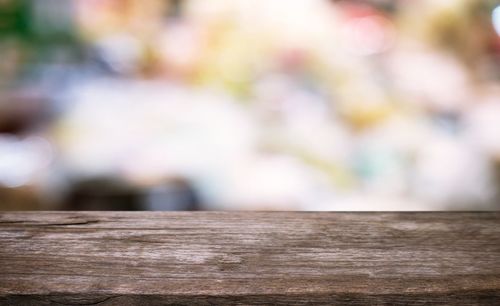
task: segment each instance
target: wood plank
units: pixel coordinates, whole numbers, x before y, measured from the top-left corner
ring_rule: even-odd
[[[0,213],[0,305],[219,305],[223,304],[260,305],[321,304],[374,305],[383,304],[418,305],[427,304],[500,305],[500,212],[464,213],[317,213],[295,212],[20,212],[16,213]]]

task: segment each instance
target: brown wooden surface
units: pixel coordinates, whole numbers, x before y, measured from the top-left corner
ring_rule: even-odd
[[[403,305],[441,304],[472,305],[500,305],[500,213],[253,213],[189,212],[171,213],[149,212],[34,212],[30,213],[0,213],[0,305],[188,305],[205,304],[210,305],[233,304],[281,305],[313,303],[335,305],[343,304],[360,305],[394,304]]]

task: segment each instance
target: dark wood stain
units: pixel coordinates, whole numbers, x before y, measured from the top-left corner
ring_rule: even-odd
[[[398,213],[321,213],[275,212],[15,212],[0,214],[0,305],[290,305],[322,304],[327,305],[500,305],[500,212]]]

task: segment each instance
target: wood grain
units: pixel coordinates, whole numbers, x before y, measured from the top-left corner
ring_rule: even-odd
[[[342,305],[500,305],[500,213],[333,213],[255,212],[31,212],[31,213],[0,213],[0,305],[11,305],[282,305],[313,304]]]

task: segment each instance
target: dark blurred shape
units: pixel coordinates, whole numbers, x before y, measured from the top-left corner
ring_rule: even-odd
[[[166,182],[162,185],[155,186],[148,188],[137,188],[115,178],[109,177],[102,177],[81,181],[73,184],[69,193],[66,199],[65,210],[83,210],[106,211],[110,210],[127,211],[147,210],[164,211],[195,210],[199,210],[199,199],[194,190],[187,181],[180,179],[174,179]]]
[[[23,0],[2,0],[0,3],[0,35],[3,36],[20,35],[27,38],[30,34],[29,19],[30,21],[29,6],[29,1]]]
[[[182,12],[184,1],[182,0],[166,0],[168,4],[167,15],[168,18],[178,18],[182,17]]]
[[[78,182],[73,185],[68,195],[64,210],[93,210],[97,211],[118,210],[130,210],[132,211],[141,210],[140,194],[138,190],[116,179],[103,177],[104,178],[96,178]]]
[[[192,185],[187,181],[180,178],[167,181],[163,184],[149,188],[146,192],[142,201],[142,204],[145,209],[155,211],[189,211],[200,210],[200,203],[198,195]]]
[[[46,109],[44,106],[43,98],[27,94],[23,95],[19,93],[13,93],[13,94],[1,97],[0,98],[0,133],[20,134],[36,127],[46,116]]]

